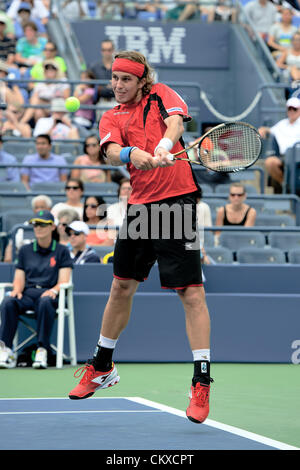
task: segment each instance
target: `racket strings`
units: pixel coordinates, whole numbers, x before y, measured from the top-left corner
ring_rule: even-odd
[[[240,168],[245,168],[249,166],[256,160],[260,153],[261,147],[261,140],[255,129],[244,125],[233,123],[220,128],[213,129],[199,144],[197,149],[199,158],[205,166],[216,171],[233,171]]]

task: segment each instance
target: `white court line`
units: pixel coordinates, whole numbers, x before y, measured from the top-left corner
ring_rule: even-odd
[[[21,412],[16,411],[10,412],[0,412],[0,415],[28,415],[51,414],[69,414],[92,413],[162,413],[162,411],[157,409],[158,410],[87,410],[59,411],[31,411],[27,412],[19,411]]]
[[[206,419],[202,426],[206,425],[212,427],[246,438],[281,450],[300,450],[299,448],[262,436],[258,434],[254,433],[232,426],[221,423],[210,419]],[[153,407],[166,412],[177,416],[182,417],[187,419],[185,412],[153,401],[138,397],[122,397],[128,400],[147,406]]]
[[[295,447],[276,440],[271,439],[233,426],[224,424],[210,419],[208,419],[201,425],[203,426],[207,425],[248,439],[282,450],[300,450],[298,447]],[[185,412],[181,410],[139,397],[90,397],[89,400],[124,399],[150,407],[155,408],[161,412],[165,412],[187,419]],[[0,398],[0,401],[5,400],[69,400],[65,397],[40,397],[36,398]],[[138,410],[141,412],[146,412],[143,410]],[[75,411],[75,413],[82,412],[80,411]],[[97,412],[96,410],[91,412]],[[114,412],[120,412],[119,410]],[[38,411],[33,413],[39,413]]]

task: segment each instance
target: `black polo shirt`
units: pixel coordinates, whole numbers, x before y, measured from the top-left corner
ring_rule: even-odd
[[[51,288],[57,285],[59,269],[68,267],[73,268],[73,263],[68,248],[53,240],[48,248],[43,248],[39,246],[35,239],[32,243],[22,246],[19,252],[17,261],[16,262],[16,268],[25,271],[25,288],[34,287]]]

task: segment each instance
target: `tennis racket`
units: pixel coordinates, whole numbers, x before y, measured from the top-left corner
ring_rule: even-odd
[[[188,147],[174,154],[169,154],[168,158],[171,160],[183,160],[202,165],[208,169],[218,172],[223,172],[227,173],[241,171],[253,165],[258,159],[261,153],[262,147],[262,141],[260,136],[256,129],[250,124],[242,122],[232,122],[228,123],[223,123],[212,128]],[[189,158],[183,158],[178,156],[197,146],[197,154],[200,161],[195,161]]]

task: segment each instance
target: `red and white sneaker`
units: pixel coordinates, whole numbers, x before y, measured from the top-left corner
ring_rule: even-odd
[[[199,382],[197,382],[195,388],[192,384],[190,391],[189,397],[190,399],[190,403],[186,411],[187,418],[191,421],[195,423],[203,423],[207,417],[209,413],[209,399],[210,385],[202,384]],[[212,379],[209,380],[213,381]]]
[[[93,395],[96,390],[105,388],[110,387],[118,383],[120,379],[118,375],[117,370],[113,362],[112,366],[112,370],[105,372],[96,371],[92,364],[87,363],[82,367],[78,369],[74,374],[74,377],[79,377],[85,372],[80,382],[69,394],[69,399],[82,399],[87,398]],[[80,374],[78,375],[79,370]]]

